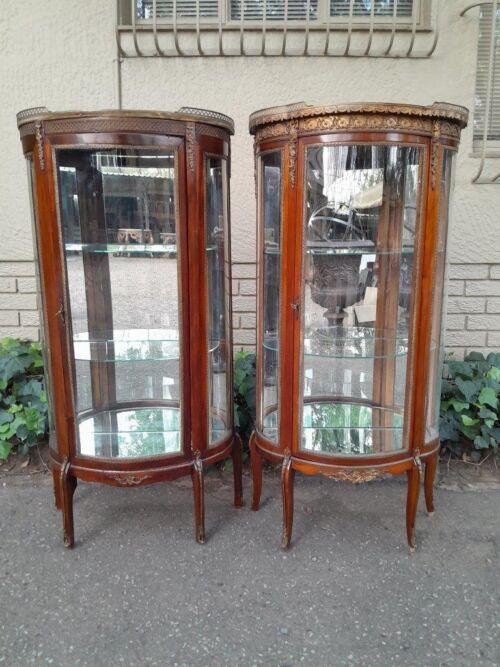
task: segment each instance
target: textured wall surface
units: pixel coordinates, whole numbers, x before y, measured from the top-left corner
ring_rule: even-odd
[[[312,104],[357,101],[394,101],[427,104],[439,99],[473,107],[476,56],[477,18],[472,11],[464,19],[458,16],[466,1],[442,2],[440,39],[434,57],[424,60],[352,58],[218,58],[126,59],[122,66],[123,108],[176,109],[183,104],[220,110],[235,118],[236,128],[232,151],[233,161],[231,188],[233,237],[235,342],[241,346],[255,343],[255,214],[252,141],[248,133],[248,115],[253,109],[302,100]],[[36,321],[30,313],[31,294],[24,291],[23,277],[33,273],[22,264],[32,262],[32,251],[26,175],[14,115],[21,108],[44,104],[53,110],[102,108],[116,105],[116,86],[114,26],[115,14],[114,1],[29,0],[21,4],[0,3],[0,42],[3,46],[2,81],[5,94],[0,110],[3,133],[3,156],[0,167],[3,206],[0,210],[0,312],[0,334],[16,332],[32,336]],[[474,185],[470,182],[478,167],[478,159],[472,157],[472,134],[470,126],[463,134],[457,169],[449,247],[450,269],[447,346],[461,355],[467,349],[500,348],[500,185]]]
[[[115,15],[114,2],[95,0],[43,0],[30,0],[22,3],[0,2],[0,43],[3,47],[0,62],[0,79],[2,90],[0,106],[0,122],[2,129],[2,158],[0,162],[0,188],[2,203],[0,210],[0,336],[9,335],[37,338],[36,296],[33,292],[34,272],[32,239],[27,174],[16,124],[16,113],[23,108],[43,105],[55,110],[103,108],[116,106],[116,83],[113,64],[116,49],[112,31]]]

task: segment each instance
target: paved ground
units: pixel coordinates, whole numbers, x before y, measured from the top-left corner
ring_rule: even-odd
[[[207,545],[199,546],[193,540],[192,500],[189,480],[141,489],[119,489],[81,484],[75,497],[77,547],[66,552],[60,542],[59,517],[52,503],[50,479],[36,475],[36,482],[11,478],[0,487],[1,565],[0,594],[0,664],[15,667],[19,665],[162,665],[380,666],[397,665],[440,666],[500,665],[499,576],[500,494],[493,490],[472,492],[437,490],[437,511],[433,519],[426,517],[422,502],[417,521],[419,551],[409,556],[404,537],[404,485],[395,479],[355,487],[320,478],[297,478],[294,541],[288,554],[279,549],[281,509],[277,479],[271,475],[265,480],[263,505],[259,513],[231,508],[231,488],[214,473],[207,483]]]

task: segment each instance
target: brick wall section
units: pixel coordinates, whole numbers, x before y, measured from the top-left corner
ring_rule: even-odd
[[[484,353],[500,351],[500,264],[450,264],[449,271],[448,302],[446,324],[445,343],[447,352],[453,352],[455,358],[461,358],[470,351],[479,351]]]
[[[451,264],[449,270],[448,300],[445,341],[447,352],[453,352],[456,359],[471,351],[500,352],[500,264]],[[0,262],[0,338],[6,336],[33,339],[39,339],[35,271],[34,262]],[[254,263],[237,263],[233,263],[233,336],[235,348],[253,350],[256,342],[256,268]]]
[[[253,263],[235,263],[232,265],[233,291],[233,341],[234,347],[238,350],[244,349],[253,350],[256,342],[256,265]]]
[[[39,336],[39,321],[37,309],[37,293],[35,274],[35,266],[33,262],[0,262],[0,338],[8,336],[38,340]]]

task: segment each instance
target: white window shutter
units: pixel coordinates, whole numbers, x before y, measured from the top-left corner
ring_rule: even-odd
[[[305,21],[309,12],[309,20],[313,21],[317,20],[318,10],[318,0],[288,0],[288,3],[283,0],[230,0],[230,12],[231,20],[236,21],[241,20],[241,7],[243,2],[245,21],[262,21],[264,14],[264,6],[266,12],[265,17],[267,21],[284,21],[286,12],[287,21]]]
[[[481,6],[480,15],[477,62],[476,85],[474,122],[474,139],[482,139],[484,127],[490,64],[490,50],[492,11],[491,5]],[[494,52],[494,58],[491,64],[492,70],[492,88],[490,100],[490,106],[489,125],[487,135],[489,141],[500,141],[500,10],[497,10],[496,41]]]
[[[373,9],[373,17],[379,17],[392,18],[394,11],[394,0],[354,0],[353,7],[353,17],[370,17],[372,10],[372,2],[376,3]],[[350,0],[330,0],[330,15],[333,17],[349,17],[351,4]],[[419,3],[413,0],[398,0],[396,7],[396,17],[412,17],[413,7]]]
[[[197,4],[199,4],[199,16],[202,18],[218,18],[218,0],[177,0],[176,5],[176,14],[177,20],[184,18],[196,18],[197,14]],[[174,0],[157,0],[156,5],[156,13],[158,19],[163,19],[172,20],[173,14]],[[136,6],[137,10],[137,18],[147,20],[153,19],[153,0],[137,0]]]

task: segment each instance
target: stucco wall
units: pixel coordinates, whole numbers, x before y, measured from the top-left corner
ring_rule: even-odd
[[[175,109],[187,105],[217,109],[234,117],[237,128],[232,150],[233,162],[231,187],[233,236],[235,340],[238,345],[252,345],[255,337],[255,217],[252,140],[247,130],[249,112],[262,107],[303,100],[309,103],[361,101],[395,101],[428,104],[438,99],[473,107],[475,75],[477,19],[473,12],[461,19],[459,13],[466,1],[441,2],[441,34],[436,52],[430,59],[316,58],[224,58],[126,59],[122,66],[123,108]],[[95,109],[117,105],[114,32],[115,2],[65,0],[27,1],[22,4],[0,3],[0,41],[3,45],[2,90],[7,91],[1,105],[2,138],[0,232],[0,334],[36,336],[36,321],[32,277],[32,251],[26,174],[14,116],[20,108],[44,104],[52,109]],[[472,185],[478,161],[471,157],[472,135],[470,126],[464,133],[458,160],[449,247],[451,260],[446,344],[459,355],[468,349],[496,349],[500,348],[500,185]]]

